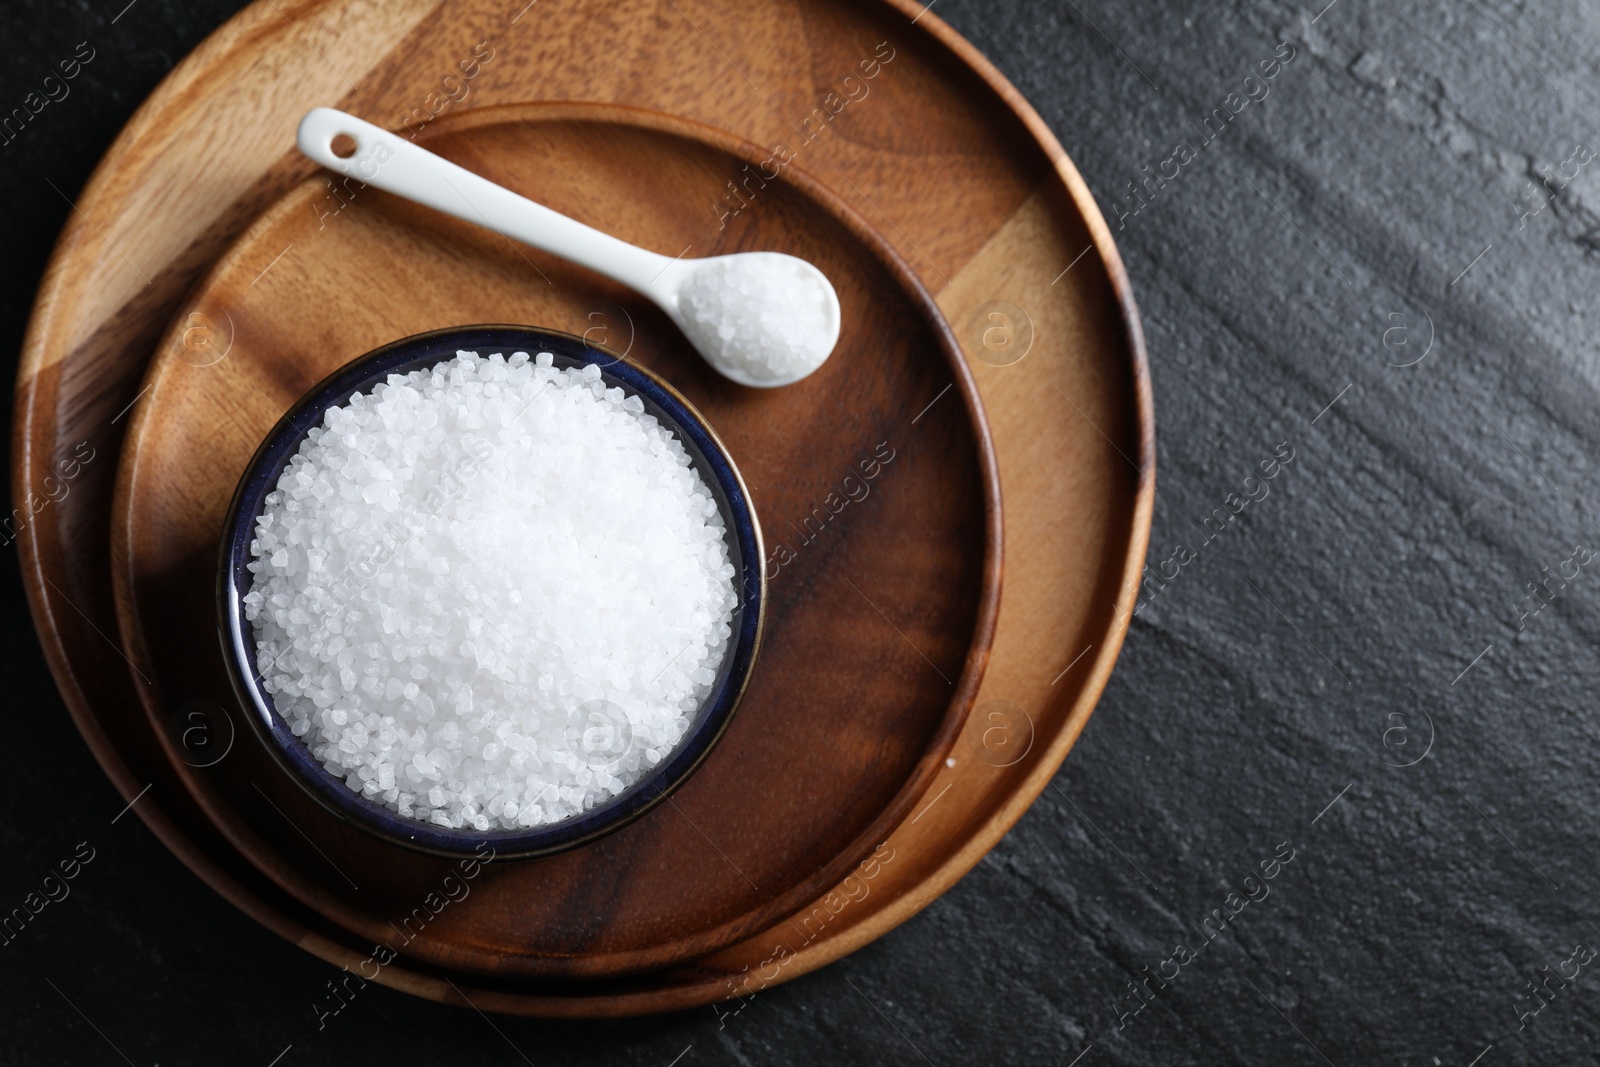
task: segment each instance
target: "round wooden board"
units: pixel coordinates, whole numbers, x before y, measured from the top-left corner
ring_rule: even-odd
[[[787,145],[798,162],[878,228],[935,294],[967,353],[988,415],[1004,487],[1007,578],[988,670],[964,739],[881,850],[835,889],[710,957],[629,978],[566,984],[466,978],[403,959],[380,969],[377,979],[417,994],[492,1010],[554,1015],[616,1015],[687,1007],[755,991],[834,960],[910,917],[973,866],[1046,785],[1084,724],[1114,664],[1142,565],[1154,488],[1151,400],[1135,309],[1106,225],[1059,143],[992,67],[918,4],[809,0],[759,7],[709,0],[694,3],[387,3],[311,0],[252,6],[225,26],[171,74],[122,134],[81,196],[42,286],[19,372],[13,490],[22,516],[22,561],[42,642],[72,715],[114,782],[168,847],[245,912],[327,960],[356,969],[373,947],[305,906],[247,862],[193,801],[137,705],[140,681],[117,656],[108,566],[113,461],[161,330],[190,311],[183,296],[229,243],[265,209],[315,170],[292,149],[293,124],[309,107],[330,103],[397,127],[418,108],[468,109],[536,100],[594,100],[637,105],[698,120],[766,146]],[[94,450],[65,497],[43,506],[42,479],[83,441]],[[458,72],[482,41],[492,55],[466,84]],[[1017,750],[993,747],[999,722],[1016,725]]]
[[[406,932],[397,952],[461,972],[543,978],[613,976],[695,959],[763,928],[834,884],[884,840],[945,762],[983,672],[999,596],[999,492],[992,452],[965,361],[928,294],[878,234],[796,167],[760,190],[760,209],[723,224],[682,207],[708,201],[762,149],[692,123],[613,104],[531,104],[476,109],[434,122],[418,141],[472,171],[647,248],[705,256],[759,248],[797,254],[826,272],[840,296],[844,327],[833,357],[804,382],[779,390],[746,389],[721,378],[649,302],[576,266],[378,192],[312,178],[283,197],[221,257],[159,347],[125,444],[111,536],[123,649],[140,676],[145,707],[197,801],[240,850],[295,897],[369,942],[396,941],[395,925],[440,885],[455,864],[386,845],[333,816],[278,770],[254,735],[240,730],[228,755],[196,760],[165,728],[173,709],[198,698],[232,708],[213,612],[220,533],[234,488],[259,443],[287,409],[320,380],[361,352],[426,329],[506,319],[592,336],[666,378],[705,415],[743,471],[767,538],[767,641],[737,716],[706,764],[667,802],[621,831],[558,857],[492,865],[468,895]],[[913,417],[954,382],[952,393],[913,426]]]

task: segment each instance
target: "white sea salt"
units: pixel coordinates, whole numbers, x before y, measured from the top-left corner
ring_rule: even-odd
[[[730,641],[736,597],[723,520],[713,496],[673,432],[645,412],[640,399],[603,383],[598,368],[556,369],[550,353],[481,356],[459,351],[454,360],[390,379],[328,412],[284,469],[257,522],[245,611],[256,632],[258,668],[280,714],[326,768],[352,789],[404,816],[450,827],[518,828],[558,822],[616,795],[673,751],[709,691]]]
[[[687,336],[716,363],[738,369],[756,381],[788,381],[811,373],[829,356],[835,328],[828,285],[802,262],[784,255],[753,253],[732,260],[713,260],[699,267],[679,292],[679,308]]]

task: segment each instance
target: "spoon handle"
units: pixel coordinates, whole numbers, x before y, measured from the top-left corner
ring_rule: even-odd
[[[319,107],[306,114],[297,130],[297,144],[302,153],[321,165],[375,187],[570,260],[641,292],[671,313],[676,310],[676,294],[672,286],[661,284],[675,260],[633,245],[581,223],[485,179],[397,135],[336,109]],[[334,140],[342,135],[351,139],[355,148],[341,156],[334,151]]]

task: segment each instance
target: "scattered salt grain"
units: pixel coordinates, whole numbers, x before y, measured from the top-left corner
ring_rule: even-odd
[[[713,259],[698,268],[679,292],[679,308],[686,334],[714,363],[741,371],[756,382],[794,381],[818,368],[830,353],[836,330],[828,285],[805,264],[786,255],[751,253],[730,261]]]
[[[279,713],[325,767],[355,791],[405,816],[448,827],[514,828],[557,823],[618,794],[673,751],[710,689],[729,643],[736,598],[724,524],[715,500],[676,436],[619,388],[606,388],[596,367],[557,370],[549,353],[481,356],[459,351],[454,360],[390,379],[328,411],[284,469],[257,522],[245,611],[256,632],[258,668]]]

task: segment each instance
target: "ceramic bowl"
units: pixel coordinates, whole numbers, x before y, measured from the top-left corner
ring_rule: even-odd
[[[231,680],[253,732],[288,776],[337,817],[392,844],[441,856],[471,855],[487,844],[499,858],[528,858],[573,848],[621,828],[664,799],[697,769],[723,734],[737,708],[757,658],[762,635],[766,592],[761,533],[748,492],[732,458],[699,412],[663,379],[621,356],[569,334],[525,326],[484,325],[440,330],[401,339],[351,361],[316,386],[279,420],[258,449],[242,477],[229,508],[222,537],[218,583],[219,632]],[[677,746],[629,788],[589,810],[553,824],[518,829],[456,829],[407,818],[358,793],[325,768],[279,714],[257,668],[256,639],[242,604],[253,579],[247,568],[257,520],[283,469],[327,410],[397,374],[402,374],[453,359],[458,351],[552,353],[556,367],[599,366],[603,381],[641,399],[647,412],[675,431],[715,498],[723,516],[739,599],[730,643],[714,683]],[[587,714],[605,718],[605,708],[598,707]],[[595,719],[602,730],[620,727]]]

